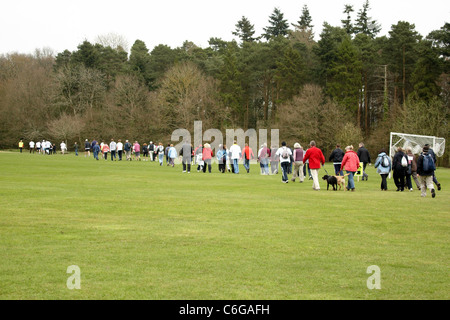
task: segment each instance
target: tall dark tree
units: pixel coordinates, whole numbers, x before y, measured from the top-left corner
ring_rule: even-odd
[[[97,68],[99,63],[100,55],[98,48],[94,45],[89,42],[90,41],[85,40],[83,43],[78,46],[78,50],[72,53],[72,60],[73,62],[82,64],[87,68]]]
[[[323,84],[326,85],[328,78],[329,71],[332,67],[333,63],[336,61],[338,48],[342,42],[344,38],[348,37],[347,33],[343,28],[337,27],[332,26],[326,22],[324,22],[322,31],[320,35],[320,39],[317,45],[313,49],[314,54],[317,56],[320,61],[320,66],[318,72],[319,81]]]
[[[443,65],[435,51],[432,47],[431,42],[426,40],[423,40],[418,43],[417,50],[418,57],[413,71],[411,77],[411,82],[414,89],[414,94],[419,98],[425,101],[430,101],[435,97],[439,96],[440,92],[440,89],[438,85],[438,79],[441,74],[443,69]]]
[[[312,22],[312,18],[309,11],[308,6],[305,4],[302,9],[302,13],[298,22],[296,23],[298,24],[292,24],[296,29],[305,30],[312,30],[313,27]]]
[[[284,19],[284,14],[277,8],[275,8],[272,14],[269,18],[269,26],[266,28],[262,29],[266,32],[262,36],[267,40],[268,40],[279,37],[286,37],[289,33],[289,27],[288,23],[286,19]]]
[[[131,46],[129,61],[129,65],[131,72],[144,82],[148,86],[151,81],[149,62],[150,64],[150,56],[149,51],[145,43],[140,40],[136,40],[132,47]]]
[[[346,4],[343,13],[345,13],[347,15],[345,20],[341,20],[342,25],[343,27],[349,35],[353,34],[354,33],[354,29],[351,16],[351,13],[354,12],[353,6],[351,5]]]
[[[361,33],[368,35],[373,38],[380,32],[381,28],[377,21],[372,19],[373,18],[369,17],[368,12],[370,9],[369,1],[367,0],[366,1],[363,5],[363,8],[358,11],[356,22],[354,28],[354,30],[356,34]]]
[[[353,44],[349,36],[346,36],[338,47],[336,54],[336,58],[332,63],[329,72],[329,80],[327,84],[327,93],[335,99],[340,104],[344,106],[356,116],[360,104],[361,76],[362,63],[359,58],[358,50]]]
[[[392,26],[391,31],[389,31],[389,38],[383,51],[386,60],[390,70],[395,74],[395,90],[394,94],[395,100],[405,103],[408,93],[412,91],[411,81],[410,77],[414,69],[415,63],[417,59],[417,45],[421,37],[415,29],[415,25],[408,22],[400,21],[397,24]],[[401,92],[401,99],[399,99],[399,89]]]
[[[241,39],[242,43],[255,41],[256,39],[254,36],[255,32],[254,27],[250,22],[245,16],[242,16],[241,20],[237,22],[235,31],[231,33]]]

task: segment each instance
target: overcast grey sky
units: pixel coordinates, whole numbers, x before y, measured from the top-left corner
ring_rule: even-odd
[[[238,20],[243,16],[247,17],[254,26],[257,35],[261,35],[275,7],[279,8],[289,23],[296,23],[299,19],[304,4],[308,5],[316,38],[320,35],[324,21],[334,26],[341,26],[340,20],[345,18],[343,11],[345,4],[354,5],[353,19],[362,7],[365,0],[271,0],[167,0],[163,1],[139,0],[16,0],[2,4],[2,16],[0,20],[0,53],[33,53],[35,49],[50,48],[56,53],[67,49],[73,52],[84,39],[94,42],[97,36],[112,33],[120,35],[127,40],[129,47],[138,39],[144,41],[150,50],[158,44],[165,44],[173,48],[181,46],[186,39],[202,47],[207,47],[210,37],[218,37],[228,41],[235,38],[232,33]],[[416,24],[416,30],[424,37],[431,31],[439,29],[450,20],[450,0],[371,0],[369,15],[381,25],[382,29],[379,35],[387,35],[392,25],[401,20]]]

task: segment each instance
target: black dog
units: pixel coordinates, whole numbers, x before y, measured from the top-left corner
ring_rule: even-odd
[[[337,178],[334,176],[325,175],[322,179],[327,181],[327,190],[329,190],[329,185],[332,185],[334,191],[338,190],[337,189],[338,184],[337,183]]]

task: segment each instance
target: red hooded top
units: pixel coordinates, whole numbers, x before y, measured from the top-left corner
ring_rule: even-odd
[[[359,158],[356,152],[352,150],[348,150],[345,154],[341,164],[341,170],[345,169],[346,171],[355,172],[358,170],[360,162]]]

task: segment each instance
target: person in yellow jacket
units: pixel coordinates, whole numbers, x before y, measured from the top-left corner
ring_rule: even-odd
[[[18,144],[20,152],[21,154],[24,146],[23,140],[20,140],[19,144]]]

